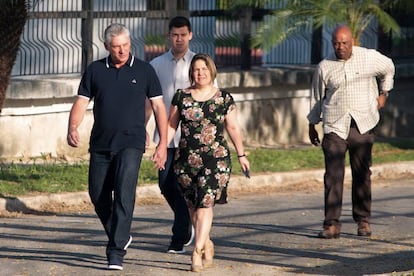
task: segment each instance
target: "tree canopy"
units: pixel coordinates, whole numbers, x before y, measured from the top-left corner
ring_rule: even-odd
[[[321,25],[333,26],[341,24],[346,24],[351,28],[356,44],[358,44],[362,33],[364,32],[371,22],[375,19],[384,32],[390,32],[398,36],[400,33],[400,27],[396,21],[386,10],[397,4],[400,0],[385,0],[381,1],[375,0],[292,0],[288,1],[280,0],[267,1],[239,0],[234,0],[235,2],[255,4],[259,3],[264,5],[272,3],[276,7],[272,15],[258,29],[252,40],[252,46],[256,47],[259,46],[267,50],[282,42],[291,35],[296,33],[303,27],[311,25],[314,29],[323,26]]]

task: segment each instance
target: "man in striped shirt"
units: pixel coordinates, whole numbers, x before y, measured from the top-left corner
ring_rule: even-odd
[[[169,114],[172,98],[178,89],[184,89],[190,86],[189,75],[189,70],[191,61],[195,53],[189,48],[193,35],[190,22],[188,18],[181,16],[176,16],[170,20],[168,36],[171,46],[169,50],[163,54],[153,59],[150,63],[154,69],[160,81],[162,89],[164,102]],[[159,171],[159,186],[162,193],[174,213],[174,220],[172,228],[172,235],[170,244],[167,250],[168,253],[178,253],[180,254],[185,252],[184,246],[190,245],[194,238],[194,231],[186,202],[182,194],[174,172],[174,156],[180,140],[180,131],[177,131],[172,142],[168,145],[167,158],[164,170]],[[148,121],[152,113],[151,105],[147,105],[146,110],[146,121]],[[159,133],[155,129],[154,136],[154,141],[158,143],[159,137]]]
[[[373,129],[379,121],[379,111],[385,104],[389,92],[393,87],[393,82],[395,70],[392,60],[375,50],[354,46],[354,40],[349,26],[341,25],[335,29],[332,38],[334,54],[320,62],[315,72],[312,86],[311,109],[307,117],[309,121],[309,137],[312,145],[319,145],[320,141],[316,130],[315,125],[322,121],[323,125],[323,134],[322,148],[324,153],[325,165],[324,185],[325,191],[325,218],[323,224],[323,231],[319,232],[319,237],[328,239],[339,238],[341,225],[340,219],[342,206],[344,173],[345,169],[345,154],[349,151],[350,162],[352,173],[352,207],[353,219],[358,225],[357,234],[361,236],[371,236],[371,230],[369,221],[371,214],[371,178],[372,148],[374,141]]]

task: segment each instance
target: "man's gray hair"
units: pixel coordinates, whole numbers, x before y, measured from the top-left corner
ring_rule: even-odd
[[[119,23],[112,23],[105,29],[104,36],[104,41],[106,45],[110,45],[111,42],[113,37],[116,36],[123,34],[127,34],[128,38],[130,36],[130,32],[128,28],[124,25]]]

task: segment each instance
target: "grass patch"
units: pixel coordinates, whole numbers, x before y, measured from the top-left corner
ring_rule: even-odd
[[[32,164],[14,163],[4,163],[0,164],[0,196],[17,196],[40,193],[51,193],[87,191],[88,169],[88,162],[74,164],[62,163],[46,160],[40,164],[34,161]],[[302,148],[280,149],[268,149],[260,148],[246,150],[251,166],[251,172],[254,174],[261,173],[282,172],[309,169],[318,169],[324,167],[324,160],[323,153],[320,147],[300,147]],[[378,142],[374,144],[373,153],[373,163],[376,164],[393,162],[408,161],[414,160],[414,140],[400,140],[389,142]],[[152,163],[148,158],[144,158],[141,167],[138,183],[140,185],[157,183],[158,177],[158,172],[154,168]],[[240,167],[235,152],[232,153],[233,175],[241,175]]]
[[[76,164],[72,165],[66,164],[25,164],[14,163],[10,164],[2,164],[0,167],[0,195],[9,196],[21,195],[35,193],[49,193],[70,192],[86,190],[87,188],[87,176],[88,168],[87,164]]]

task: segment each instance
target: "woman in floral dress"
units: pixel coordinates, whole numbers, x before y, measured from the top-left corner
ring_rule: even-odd
[[[213,206],[217,203],[226,203],[226,191],[230,176],[231,170],[230,152],[224,136],[224,128],[228,133],[236,150],[241,167],[243,171],[249,171],[249,163],[244,152],[241,130],[237,122],[237,115],[236,108],[233,98],[229,93],[220,90],[212,84],[218,73],[214,62],[208,54],[196,54],[192,60],[189,72],[190,81],[192,86],[186,89],[178,89],[173,99],[170,112],[168,138],[171,139],[181,121],[181,138],[175,159],[175,172],[187,203],[195,230],[195,246],[192,258],[191,270],[196,272],[213,265],[214,245],[210,238],[210,234],[213,218]]]

